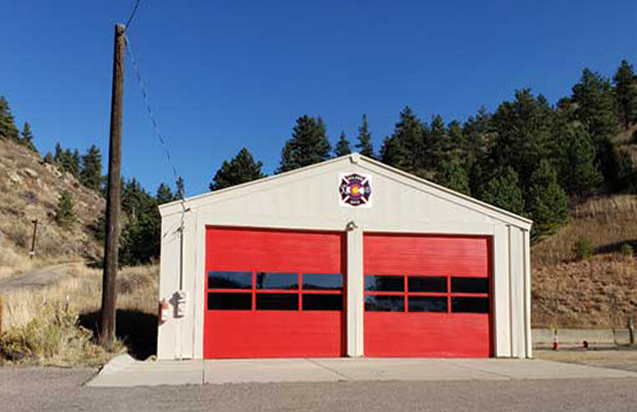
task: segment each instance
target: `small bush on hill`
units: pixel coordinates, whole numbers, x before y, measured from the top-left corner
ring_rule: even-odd
[[[62,192],[62,193],[58,203],[55,215],[55,220],[61,227],[68,228],[71,226],[75,219],[73,209],[73,200],[71,194],[66,190]]]
[[[627,257],[631,257],[634,255],[634,251],[633,247],[629,244],[627,243],[623,243],[620,248],[620,252],[623,256]]]
[[[594,250],[592,243],[588,238],[581,236],[577,240],[575,246],[575,250],[578,260],[583,260],[592,257]]]

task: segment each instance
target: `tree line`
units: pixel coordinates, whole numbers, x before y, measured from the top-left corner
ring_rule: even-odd
[[[284,144],[276,173],[283,173],[356,151],[364,155],[454,190],[534,220],[533,239],[552,234],[567,221],[570,205],[592,195],[635,190],[635,172],[627,145],[637,143],[637,82],[633,66],[623,60],[611,79],[585,68],[579,80],[572,88],[571,93],[552,105],[543,96],[526,89],[517,90],[512,99],[501,103],[492,113],[483,107],[465,121],[445,120],[438,114],[424,121],[408,106],[400,112],[392,134],[383,138],[380,149],[374,150],[368,118],[364,114],[353,145],[342,131],[335,145],[331,146],[326,124],[320,116],[303,115],[296,120],[291,136]],[[160,220],[157,205],[181,198],[185,194],[181,177],[174,188],[162,183],[153,196],[134,179],[122,181],[122,208],[127,218],[122,237],[121,259],[125,265],[148,262],[159,255]],[[54,153],[47,153],[45,160],[72,174],[86,187],[103,192],[102,157],[98,147],[92,146],[81,157],[77,150],[63,149],[58,143]],[[215,191],[264,177],[263,166],[245,147],[234,158],[224,161],[211,180],[210,190]],[[6,99],[0,97],[0,138],[14,141],[36,151],[30,127],[26,122],[21,133],[17,130]],[[99,228],[104,224],[102,216],[97,223],[96,236],[101,236]]]
[[[534,220],[533,239],[552,234],[568,220],[569,206],[592,195],[622,191],[635,188],[632,158],[625,145],[637,143],[637,82],[633,66],[623,60],[611,80],[586,68],[573,88],[571,93],[552,106],[544,96],[535,94],[529,89],[517,90],[510,101],[503,101],[492,114],[484,106],[462,123],[457,120],[445,121],[439,114],[424,122],[409,106],[402,109],[392,135],[385,137],[378,152],[374,151],[367,117],[363,116],[356,140],[355,150],[389,165]],[[351,145],[343,131],[333,149],[330,144],[323,118],[304,115],[298,118],[289,139],[283,145],[277,174],[350,153]],[[211,181],[210,190],[217,190],[263,177],[262,166],[244,147],[233,159],[223,162]]]

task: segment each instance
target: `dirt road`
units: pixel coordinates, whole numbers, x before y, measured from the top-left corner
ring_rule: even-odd
[[[31,271],[22,275],[10,277],[4,279],[0,279],[0,295],[5,295],[17,290],[24,289],[32,289],[37,290],[56,283],[61,280],[69,274],[69,269],[76,263],[63,263],[42,268]]]

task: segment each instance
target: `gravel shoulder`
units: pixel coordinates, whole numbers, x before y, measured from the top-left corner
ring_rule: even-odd
[[[545,360],[578,364],[597,367],[624,370],[637,372],[637,347],[629,348],[623,347],[608,349],[591,349],[587,350],[579,349],[568,349],[556,351],[548,350],[534,350],[534,357]]]

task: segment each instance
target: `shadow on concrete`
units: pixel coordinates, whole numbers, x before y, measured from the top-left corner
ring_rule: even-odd
[[[133,310],[117,310],[116,319],[116,332],[117,338],[123,342],[127,347],[130,355],[139,360],[144,360],[153,355],[156,355],[157,349],[157,316]],[[79,321],[80,325],[92,331],[95,338],[99,337],[99,332],[100,313],[97,311],[79,315]]]

